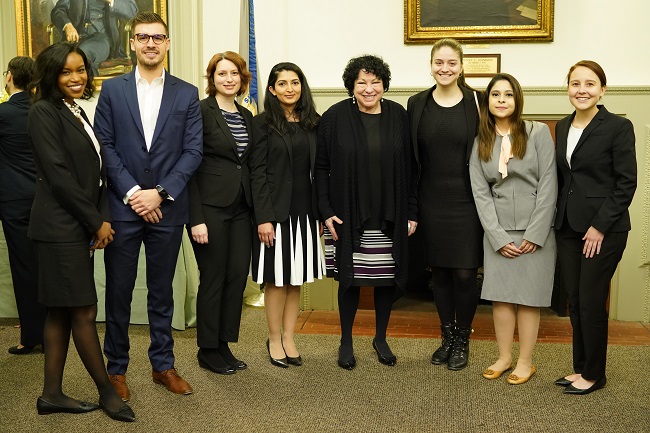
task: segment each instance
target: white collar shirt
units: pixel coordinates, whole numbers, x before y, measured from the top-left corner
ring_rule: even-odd
[[[140,114],[147,150],[150,150],[163,95],[164,82],[165,78],[165,69],[160,77],[156,78],[150,83],[140,75],[138,67],[136,65],[135,73],[137,96]]]

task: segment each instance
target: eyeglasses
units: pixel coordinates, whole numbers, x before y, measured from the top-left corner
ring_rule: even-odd
[[[151,35],[143,33],[139,33],[134,35],[135,39],[142,44],[146,44],[152,38],[154,42],[157,46],[158,45],[162,44],[167,39],[167,35],[161,34],[155,34]]]
[[[7,70],[3,72],[2,75],[5,76],[11,71]]]

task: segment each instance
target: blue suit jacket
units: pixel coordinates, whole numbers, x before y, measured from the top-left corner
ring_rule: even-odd
[[[111,214],[114,221],[139,221],[143,219],[122,201],[127,192],[138,184],[143,189],[151,189],[160,184],[175,200],[164,200],[161,206],[163,217],[159,224],[169,226],[186,224],[189,219],[189,201],[186,183],[202,161],[202,122],[197,88],[167,73],[165,77],[162,100],[150,149],[147,151],[137,96],[135,70],[128,74],[105,81],[102,86],[95,115],[95,130],[104,147],[106,167],[110,191],[109,198]]]

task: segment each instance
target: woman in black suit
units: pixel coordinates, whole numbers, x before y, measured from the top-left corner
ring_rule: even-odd
[[[316,128],[319,120],[307,81],[301,69],[295,64],[286,62],[275,65],[270,72],[264,103],[265,112],[255,117],[253,122],[255,142],[250,159],[252,189],[255,219],[259,241],[254,243],[252,267],[253,278],[257,283],[265,284],[265,307],[269,333],[267,347],[272,365],[285,368],[290,364],[301,365],[302,361],[294,341],[294,330],[299,311],[300,285],[322,277],[324,272],[324,257],[319,239],[319,226],[315,192],[312,183],[317,141]]]
[[[189,183],[190,201],[190,234],[200,273],[200,282],[197,300],[197,341],[199,348],[197,356],[200,366],[220,374],[231,374],[248,366],[233,355],[227,343],[238,341],[244,290],[249,270],[252,244],[250,177],[248,167],[248,160],[251,144],[252,114],[236,102],[235,98],[245,92],[251,77],[243,58],[233,51],[214,54],[208,65],[206,72],[208,97],[200,102],[203,121],[203,161]]]
[[[425,264],[431,268],[434,298],[441,324],[442,345],[432,354],[431,363],[438,365],[446,363],[449,370],[459,370],[467,367],[469,351],[469,339],[478,302],[477,270],[482,265],[483,255],[482,243],[483,231],[472,195],[469,172],[469,159],[479,123],[478,106],[482,96],[467,85],[463,76],[463,53],[461,45],[453,39],[441,39],[431,49],[431,74],[437,82],[435,86],[410,98],[407,106],[410,119],[412,141],[419,168],[418,210],[425,249]]]
[[[112,239],[113,232],[109,220],[105,171],[102,162],[101,147],[84,112],[75,102],[76,98],[89,99],[94,90],[91,66],[85,55],[76,44],[62,42],[46,48],[36,60],[36,92],[28,120],[28,132],[36,166],[37,178],[28,234],[34,242],[39,265],[39,302],[48,307],[44,333],[45,362],[43,391],[37,402],[38,414],[88,412],[102,407],[111,418],[122,421],[133,421],[135,417],[132,410],[121,400],[108,378],[96,330],[97,298],[94,282],[93,252],[106,246]],[[80,357],[99,390],[99,405],[76,400],[62,393],[62,380],[71,333]]]
[[[567,77],[569,100],[576,110],[573,114],[559,121],[556,127],[559,192],[555,225],[561,281],[568,293],[570,314],[573,331],[573,373],[559,379],[554,383],[567,388],[563,391],[568,394],[587,394],[603,387],[607,381],[605,375],[608,325],[607,300],[610,281],[625,249],[628,233],[631,228],[628,208],[635,192],[637,171],[633,125],[629,120],[608,112],[604,106],[598,104],[606,89],[606,77],[604,71],[595,61],[583,60],[572,66]]]

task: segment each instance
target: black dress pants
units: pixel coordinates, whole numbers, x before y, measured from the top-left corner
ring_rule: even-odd
[[[7,247],[14,291],[21,329],[21,335],[20,344],[27,346],[33,346],[43,343],[43,334],[44,324],[47,312],[45,307],[38,302],[38,265],[34,246],[27,236],[31,208],[33,200],[28,199],[5,201],[0,204],[0,216]]]
[[[218,207],[203,205],[203,212],[208,231],[208,244],[199,244],[192,241],[200,275],[200,280],[197,298],[197,345],[203,349],[218,348],[219,341],[238,342],[243,297],[250,266],[252,246],[252,234],[250,209],[245,200],[242,190],[237,199],[229,207]]]
[[[591,258],[587,258],[582,254],[584,233],[579,233],[573,230],[565,219],[563,227],[556,232],[558,262],[560,267],[562,286],[567,290],[568,296],[570,317],[573,329],[573,365],[575,373],[581,374],[586,380],[597,380],[605,376],[608,332],[608,313],[606,308],[610,282],[625,249],[628,232],[605,233],[600,253]]]

